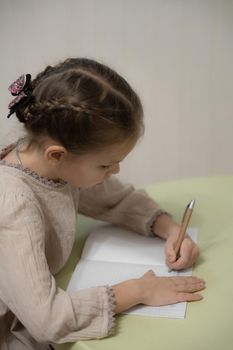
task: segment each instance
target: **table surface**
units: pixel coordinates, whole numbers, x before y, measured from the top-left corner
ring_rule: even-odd
[[[190,226],[199,228],[198,244],[201,250],[201,256],[194,268],[193,274],[205,279],[207,287],[202,293],[204,299],[199,302],[188,303],[185,320],[175,319],[122,315],[117,316],[115,335],[99,340],[82,341],[75,343],[57,345],[56,350],[142,350],[163,350],[167,349],[180,350],[186,349],[191,350],[233,350],[233,281],[231,270],[233,263],[233,176],[221,177],[214,177],[197,178],[161,183],[145,187],[150,196],[158,201],[160,205],[173,214],[177,221],[181,220],[185,206],[193,198],[197,199]],[[65,288],[78,260],[83,244],[88,233],[95,224],[95,220],[80,217],[78,223],[77,238],[70,258],[63,270],[55,277],[60,287]]]

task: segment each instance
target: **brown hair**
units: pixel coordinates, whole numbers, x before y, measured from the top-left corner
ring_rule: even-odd
[[[108,67],[93,60],[82,58],[71,58],[53,67],[49,66],[43,71],[37,75],[35,79],[31,82],[32,94],[32,100],[27,106],[20,109],[16,112],[17,117],[24,125],[28,133],[31,142],[35,141],[42,136],[48,136],[62,144],[68,151],[78,154],[97,151],[108,145],[121,142],[129,138],[137,139],[144,133],[143,118],[143,109],[139,98],[124,78]]]
[[[139,98],[124,78],[108,67],[93,60],[82,58],[71,58],[53,67],[49,66],[43,71],[37,75],[35,79],[31,82],[32,94],[32,98],[28,105],[16,111],[16,115],[19,121],[23,123],[28,133],[31,142],[35,142],[44,136],[48,136],[62,144],[69,152],[77,154],[99,151],[104,147],[112,144],[121,142],[131,138],[136,140],[144,133],[143,116],[143,109]]]

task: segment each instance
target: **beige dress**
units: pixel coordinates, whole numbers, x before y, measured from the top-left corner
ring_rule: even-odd
[[[114,328],[114,297],[110,286],[94,287],[87,290],[71,294],[57,287],[54,276],[65,264],[71,252],[75,237],[75,229],[78,212],[88,216],[116,224],[123,225],[141,234],[151,235],[150,225],[162,211],[156,203],[143,191],[137,191],[131,186],[122,184],[113,176],[104,183],[85,190],[73,187],[65,182],[58,183],[42,177],[21,165],[7,163],[2,158],[16,146],[11,144],[0,152],[0,162],[0,350],[49,349],[48,344],[71,342],[88,339],[105,337],[111,333]]]

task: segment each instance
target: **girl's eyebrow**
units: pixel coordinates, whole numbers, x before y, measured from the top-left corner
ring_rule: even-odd
[[[112,164],[116,163],[119,163],[123,161],[124,160],[118,160],[120,161],[115,161],[107,162]]]
[[[106,165],[111,165],[116,164],[122,162],[122,160],[121,161],[117,161],[105,162],[101,162]]]

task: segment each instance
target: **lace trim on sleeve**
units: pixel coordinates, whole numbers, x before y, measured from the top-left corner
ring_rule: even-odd
[[[109,317],[108,331],[108,335],[110,335],[113,333],[115,324],[116,321],[114,316],[115,314],[114,309],[115,311],[116,303],[115,296],[113,290],[111,286],[106,285],[105,287],[106,287],[108,298],[109,303],[109,307],[108,311]]]
[[[153,232],[153,227],[155,223],[159,216],[164,215],[168,215],[166,216],[172,217],[172,215],[164,210],[162,209],[160,209],[156,211],[149,220],[147,224],[147,231],[149,236],[154,236],[157,234]]]

